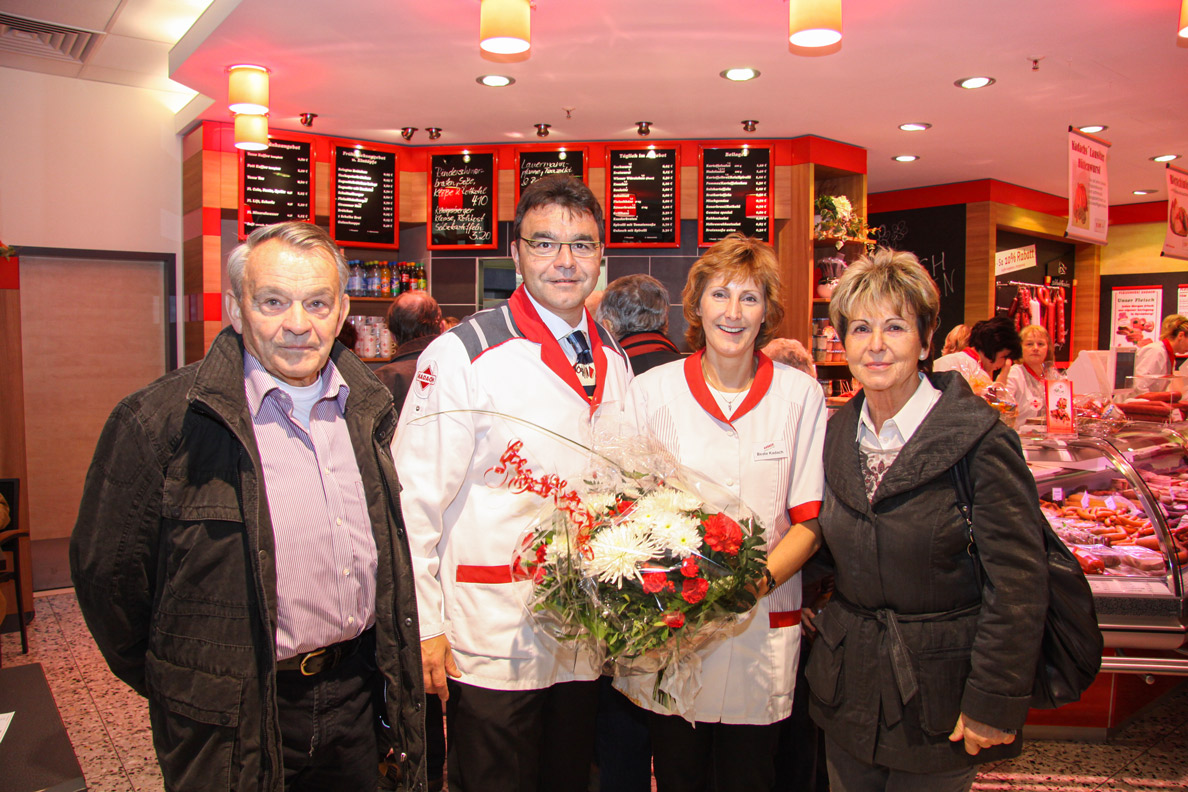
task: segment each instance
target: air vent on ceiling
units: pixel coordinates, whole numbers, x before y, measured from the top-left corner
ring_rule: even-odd
[[[74,28],[11,15],[0,13],[0,52],[10,52],[71,62],[83,63],[102,33],[79,28]]]

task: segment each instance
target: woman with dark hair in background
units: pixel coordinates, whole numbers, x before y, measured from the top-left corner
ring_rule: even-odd
[[[1022,354],[1020,337],[1012,321],[1006,315],[977,322],[971,328],[968,345],[959,351],[937,358],[932,366],[934,372],[959,371],[975,393],[980,394],[992,382],[1006,383],[1012,360],[1020,358]]]

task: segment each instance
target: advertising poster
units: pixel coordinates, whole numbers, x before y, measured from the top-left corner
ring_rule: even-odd
[[[1068,434],[1075,433],[1075,422],[1073,404],[1072,380],[1062,379],[1045,381],[1046,391],[1046,399],[1045,414],[1047,433],[1052,434]]]
[[[1188,316],[1188,284],[1180,284],[1177,288],[1177,313]]]
[[[1166,167],[1166,182],[1168,198],[1168,219],[1162,255],[1182,259],[1188,259],[1188,172],[1170,166]],[[1183,313],[1183,300],[1181,296],[1181,313]]]
[[[1158,341],[1162,314],[1162,287],[1117,287],[1112,290],[1112,301],[1111,320],[1112,334],[1111,347],[1141,347]]]
[[[1107,160],[1109,144],[1104,141],[1084,134],[1071,127],[1069,131],[1069,218],[1065,237],[1096,244],[1106,244],[1108,231],[1108,175]]]
[[[995,275],[999,276],[1020,270],[1035,267],[1037,261],[1035,244],[1023,247],[997,252],[995,263]]]

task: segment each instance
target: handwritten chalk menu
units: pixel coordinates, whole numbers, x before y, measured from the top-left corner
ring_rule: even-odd
[[[497,181],[493,153],[431,155],[429,176],[430,213],[428,249],[491,248],[497,247],[495,210]]]
[[[571,175],[584,180],[585,155],[583,150],[573,150],[540,151],[534,150],[517,152],[517,202],[521,191],[542,177],[559,174]]]
[[[375,150],[352,146],[334,146],[331,227],[332,237],[343,246],[359,246],[377,248],[398,248],[397,156],[395,150]]]
[[[267,150],[257,152],[245,151],[241,154],[239,225],[239,235],[242,239],[259,227],[283,221],[298,220],[314,222],[313,203],[311,145],[309,141],[289,140],[273,138]]]
[[[748,148],[703,148],[700,197],[700,246],[709,246],[735,232],[771,242],[770,149]]]
[[[679,247],[679,153],[677,149],[654,149],[608,150],[608,247]]]

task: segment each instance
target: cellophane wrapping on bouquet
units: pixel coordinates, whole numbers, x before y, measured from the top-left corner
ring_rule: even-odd
[[[753,513],[732,493],[673,461],[654,439],[643,437],[600,438],[585,476],[553,495],[541,518],[524,533],[512,560],[513,573],[533,580],[526,604],[538,630],[558,640],[583,643],[598,652],[607,670],[617,674],[658,673],[656,697],[677,711],[690,702],[698,685],[700,662],[694,651],[736,625],[756,604],[755,588],[766,562],[764,530]]]

